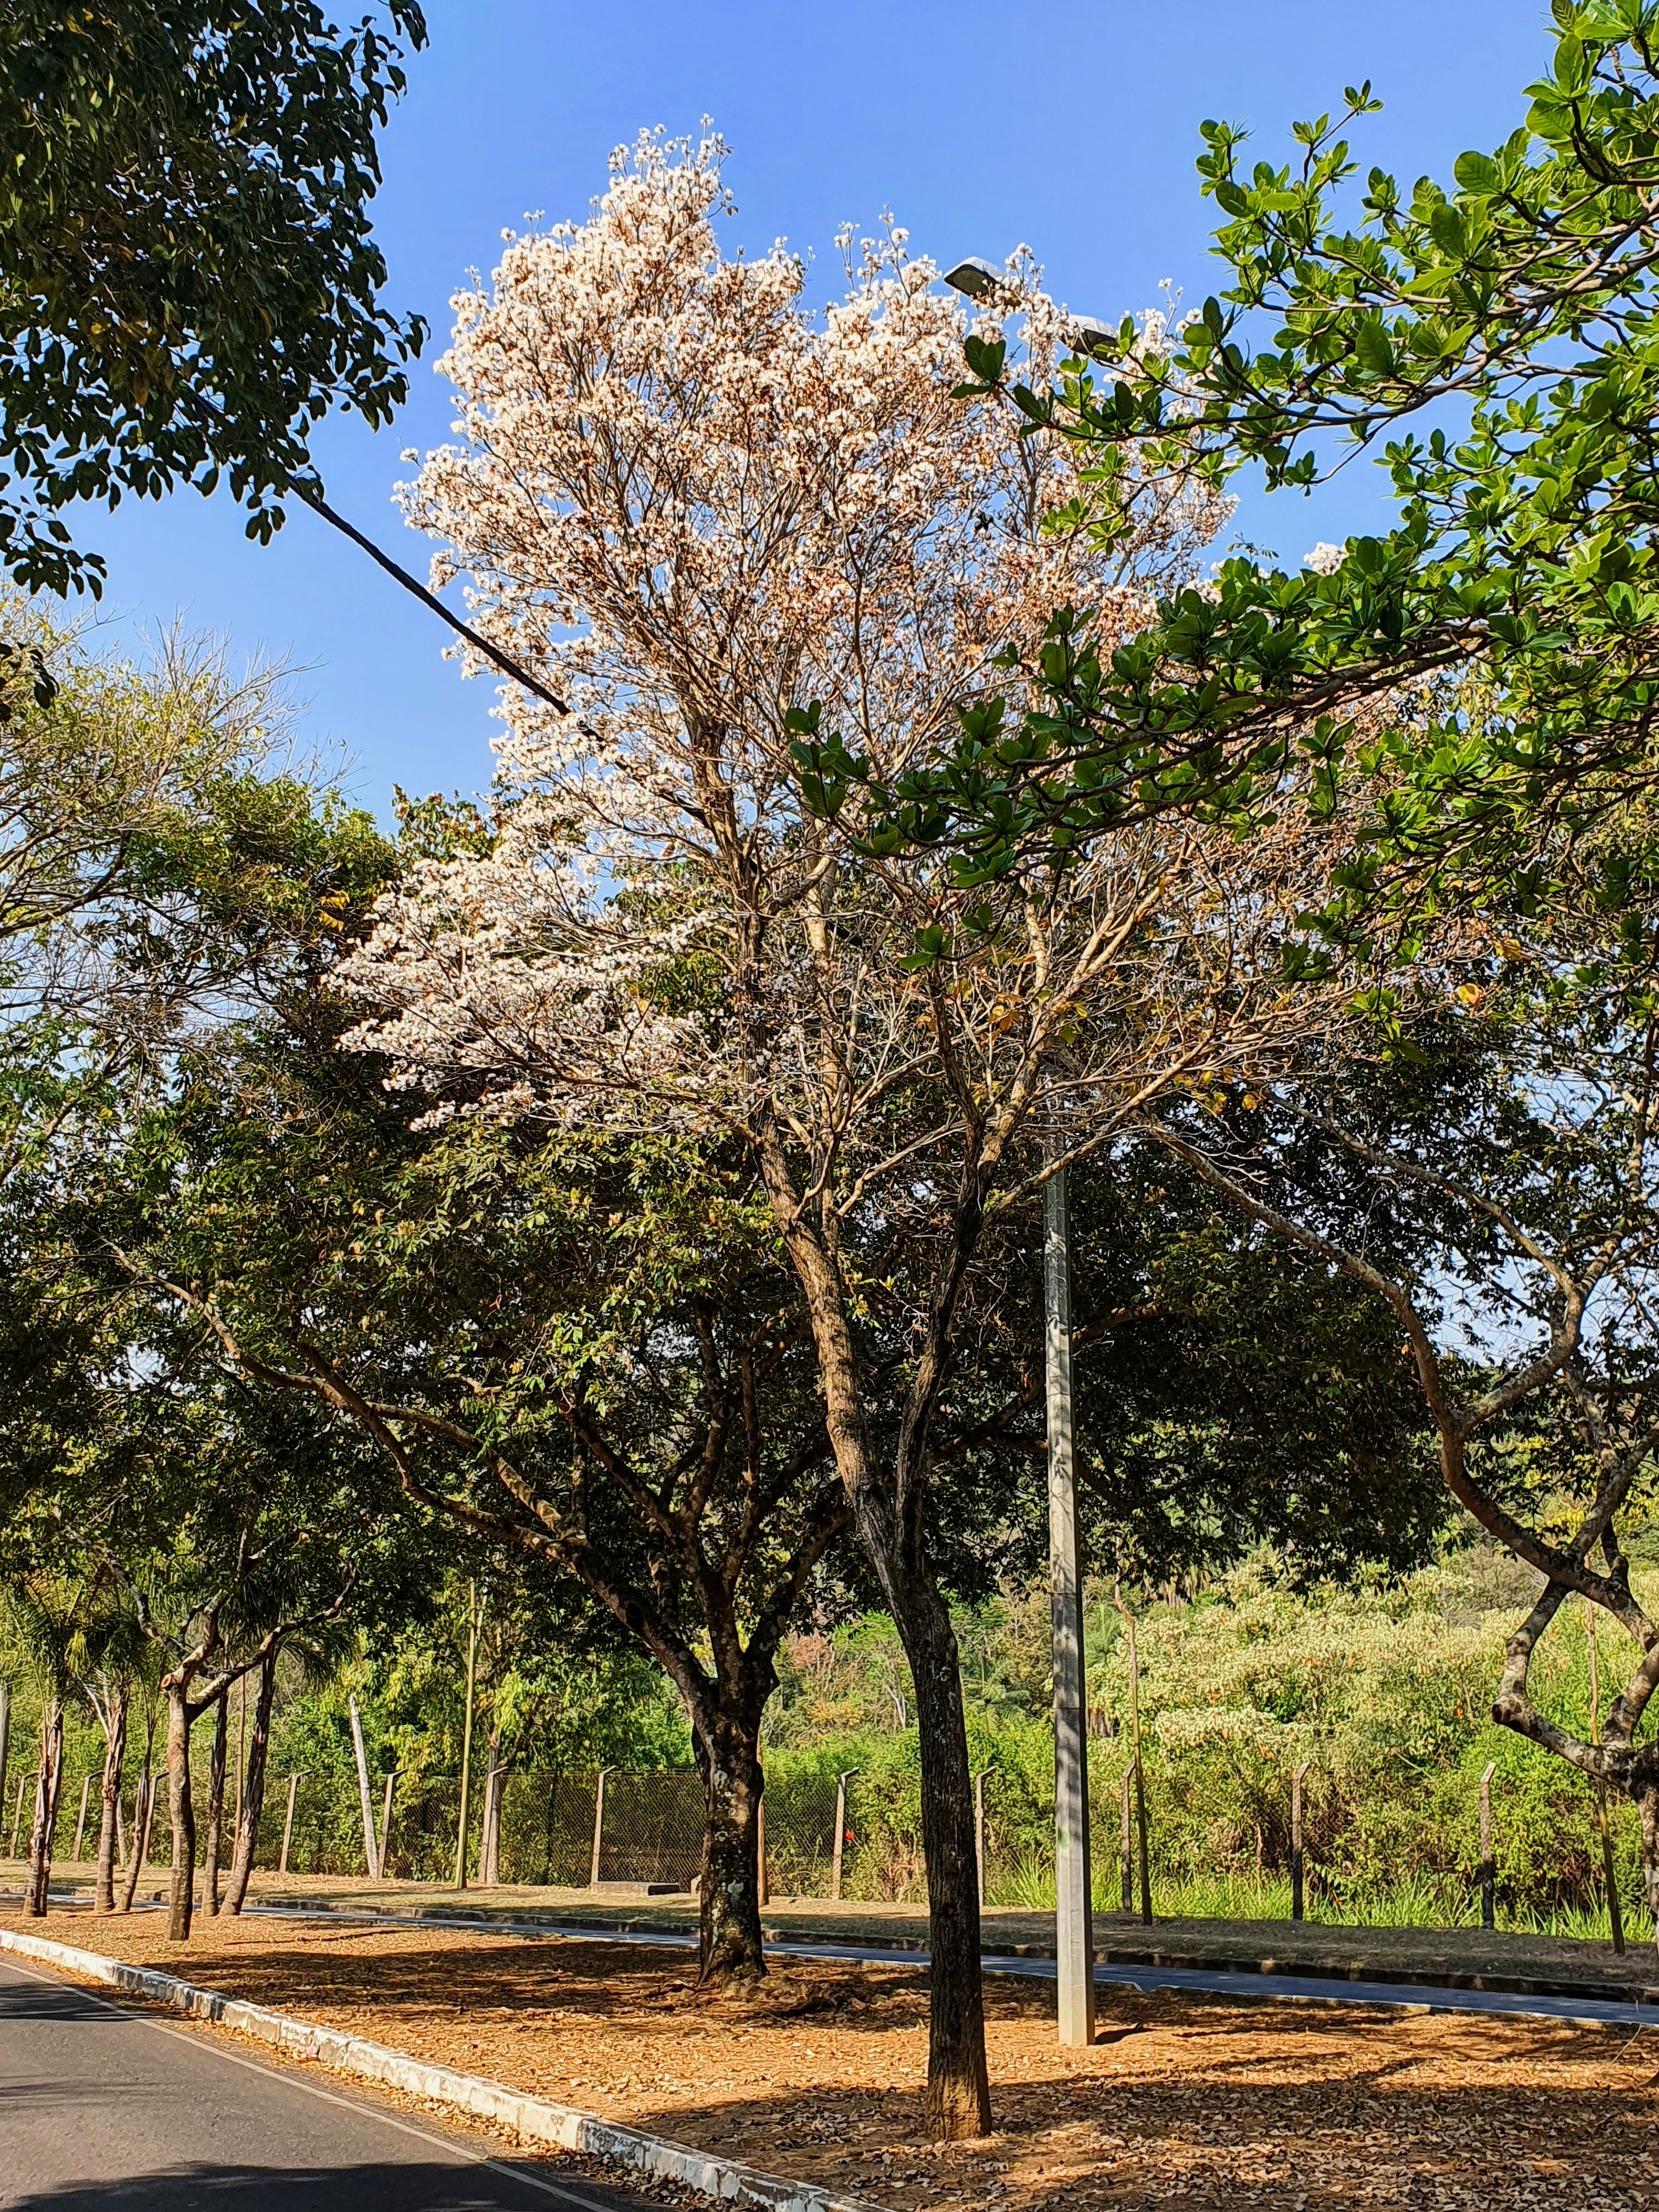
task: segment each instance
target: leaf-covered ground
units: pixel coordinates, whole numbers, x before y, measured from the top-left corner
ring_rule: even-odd
[[[1052,1993],[1038,1986],[991,1983],[989,2037],[999,2133],[981,2143],[937,2151],[920,2138],[920,2098],[927,2049],[925,1977],[902,1969],[817,1966],[776,1971],[755,1994],[713,1999],[696,1990],[687,1961],[641,1948],[428,1930],[366,1930],[263,1921],[202,1923],[190,1947],[170,1947],[157,1916],[103,1922],[63,1911],[40,1932],[134,1960],[466,2069],[907,2211],[935,2203],[1035,2211],[1048,2206],[1372,2207],[1659,2208],[1659,2030],[1589,2030],[1522,2021],[1103,1993],[1100,2043],[1090,2052],[1061,2051],[1053,2038]]]

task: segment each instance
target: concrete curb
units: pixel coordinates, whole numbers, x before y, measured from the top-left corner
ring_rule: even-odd
[[[883,2212],[872,2203],[757,2169],[474,2076],[417,2060],[408,2054],[182,1981],[169,1974],[0,1928],[0,1950],[41,1960],[112,1986],[164,2002],[177,2009],[351,2075],[376,2081],[507,2126],[520,2138],[626,2165],[653,2179],[672,2181],[713,2197],[772,2212]]]

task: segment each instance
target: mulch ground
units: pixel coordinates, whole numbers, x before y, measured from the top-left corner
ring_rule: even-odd
[[[1052,1989],[1009,1982],[988,1984],[988,2030],[998,2133],[977,2144],[937,2148],[921,2140],[921,2094],[927,2056],[927,1977],[900,1966],[780,1966],[754,1992],[718,1998],[696,1990],[688,1962],[641,1948],[425,1929],[360,1930],[314,1923],[201,1922],[190,1946],[170,1946],[155,1916],[100,1921],[65,1911],[30,1930],[149,1965],[410,2052],[906,2211],[939,2203],[990,2211],[1170,2204],[1311,2212],[1321,2207],[1552,2208],[1585,2212],[1659,2207],[1659,2030],[1593,2030],[1535,2022],[1102,1992],[1101,2041],[1090,2051],[1062,2051],[1054,2039]]]

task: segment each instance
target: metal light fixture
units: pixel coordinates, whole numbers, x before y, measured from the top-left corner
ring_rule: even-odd
[[[1006,283],[1005,275],[988,261],[977,257],[969,257],[945,273],[943,281],[953,289],[971,299],[985,299]]]

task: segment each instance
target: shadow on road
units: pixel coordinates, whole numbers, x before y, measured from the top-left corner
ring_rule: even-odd
[[[506,2175],[434,2162],[386,2162],[284,2171],[243,2166],[191,2164],[94,2185],[73,2185],[5,2198],[8,2212],[207,2212],[234,2207],[234,2212],[513,2212],[550,2201],[528,2184],[517,2185]],[[594,2212],[604,2212],[604,2199],[597,2198]]]
[[[124,2015],[106,1999],[100,1999],[70,1985],[8,1979],[0,1983],[0,2026],[25,2022],[120,2025]]]

